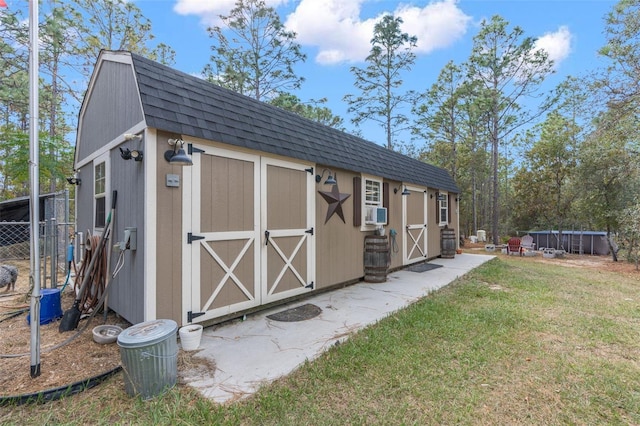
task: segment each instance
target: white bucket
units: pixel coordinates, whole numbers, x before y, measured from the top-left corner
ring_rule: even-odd
[[[188,351],[196,350],[200,345],[202,335],[203,327],[204,326],[197,324],[190,325],[184,326],[179,329],[180,342],[183,350]]]

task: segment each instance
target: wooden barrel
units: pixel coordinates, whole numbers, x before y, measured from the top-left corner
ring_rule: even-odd
[[[364,281],[369,282],[378,283],[386,281],[389,264],[389,245],[387,236],[369,235],[371,236],[365,236],[364,251]]]
[[[446,228],[441,230],[441,258],[454,258],[456,251],[456,234],[454,229]]]

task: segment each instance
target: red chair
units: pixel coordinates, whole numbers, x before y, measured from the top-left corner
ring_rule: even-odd
[[[518,254],[521,256],[525,255],[524,254],[524,250],[521,246],[521,241],[518,237],[513,237],[508,240],[507,245],[507,254],[509,255],[514,254]]]

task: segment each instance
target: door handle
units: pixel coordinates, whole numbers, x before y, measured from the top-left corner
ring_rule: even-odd
[[[267,230],[265,230],[265,246],[268,246],[269,242],[269,240],[270,232]]]

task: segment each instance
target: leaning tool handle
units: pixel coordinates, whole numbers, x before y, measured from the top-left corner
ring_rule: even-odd
[[[91,277],[91,271],[92,271],[97,258],[99,257],[106,243],[108,233],[111,229],[112,222],[111,219],[111,212],[110,212],[104,229],[95,252],[85,272],[85,275],[78,294],[76,298],[76,302],[79,302],[82,298],[86,287]],[[115,209],[116,202],[117,198],[117,192],[115,189],[112,194],[112,210]]]

